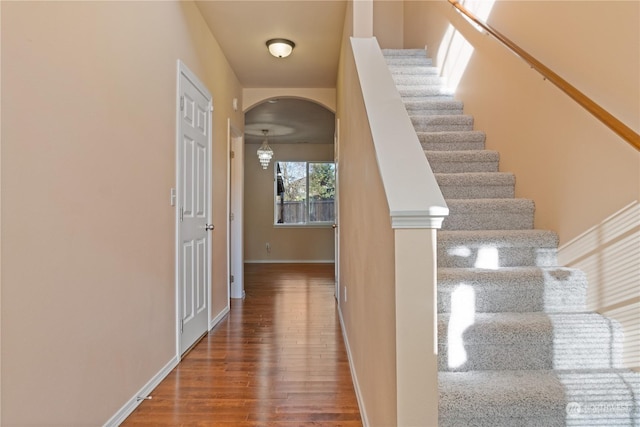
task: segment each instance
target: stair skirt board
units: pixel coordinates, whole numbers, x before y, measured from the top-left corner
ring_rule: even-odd
[[[557,266],[558,237],[554,232],[534,229],[534,202],[515,198],[515,175],[499,171],[499,153],[485,149],[486,133],[475,129],[473,117],[463,113],[463,104],[444,89],[437,69],[422,49],[400,50],[384,49],[383,53],[423,149],[450,210],[438,235],[438,304],[439,426],[521,427],[582,426],[640,426],[640,374],[622,367],[622,330],[617,322],[586,310],[587,280],[583,271]]]

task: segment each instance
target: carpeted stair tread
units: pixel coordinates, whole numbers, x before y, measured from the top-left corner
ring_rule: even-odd
[[[457,371],[480,370],[520,370],[565,369],[573,368],[590,369],[620,368],[622,351],[621,340],[622,332],[619,324],[596,313],[543,313],[539,312],[523,313],[473,313],[462,297],[457,309],[450,313],[440,314],[438,322],[439,356],[438,361],[440,371],[453,370]]]
[[[435,173],[434,175],[445,199],[499,198],[513,198],[515,194],[515,177],[512,173],[504,172],[478,172],[474,173]]]
[[[534,266],[541,267],[552,267],[557,266],[557,253],[558,237],[556,233],[546,230],[506,230],[456,231],[439,230],[437,241],[437,257],[438,267],[457,268],[487,268],[492,269],[504,267]]]
[[[540,268],[536,267],[512,267],[492,270],[473,268],[439,268],[437,282],[438,312],[450,312],[454,292],[472,292],[474,297],[475,312],[580,312],[586,310],[587,277],[581,270],[559,267]]]
[[[425,150],[425,154],[434,173],[455,173],[478,172],[498,172],[499,162],[499,153],[495,151],[485,150],[463,150],[457,151],[453,150],[441,151],[433,151]]]
[[[532,229],[534,218],[534,202],[527,199],[452,199],[447,201],[449,209],[449,214],[445,219],[442,226],[442,230],[509,230]]]

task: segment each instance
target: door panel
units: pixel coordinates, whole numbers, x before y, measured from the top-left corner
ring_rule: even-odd
[[[181,255],[178,259],[178,286],[180,330],[179,337],[181,354],[189,348],[208,330],[210,273],[210,232],[205,228],[210,219],[210,205],[211,107],[211,98],[206,89],[188,70],[181,68],[179,81],[180,111],[178,126],[180,146],[178,150],[178,176],[181,181],[177,186],[179,190],[179,207],[178,237]]]

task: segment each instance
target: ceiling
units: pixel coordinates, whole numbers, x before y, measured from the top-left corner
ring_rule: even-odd
[[[335,88],[346,7],[346,0],[330,0],[318,1],[296,0],[274,1],[217,0],[195,2],[240,82],[244,88]],[[258,105],[248,112],[245,117],[246,143],[262,142],[262,130],[271,124],[270,143],[333,142],[334,114],[313,102],[285,98],[276,103],[265,103]],[[293,53],[288,58],[275,58],[269,54],[265,42],[272,38],[288,38],[296,43]],[[330,129],[326,128],[330,120]]]

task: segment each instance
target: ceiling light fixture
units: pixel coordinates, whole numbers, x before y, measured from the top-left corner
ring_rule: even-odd
[[[268,48],[270,53],[274,56],[278,58],[283,58],[289,56],[295,46],[294,42],[290,40],[281,38],[277,38],[275,39],[271,39],[266,42]]]
[[[263,169],[267,169],[270,161],[274,154],[272,148],[268,144],[268,131],[269,130],[265,129],[261,132],[266,136],[262,144],[257,151],[258,158]]]

